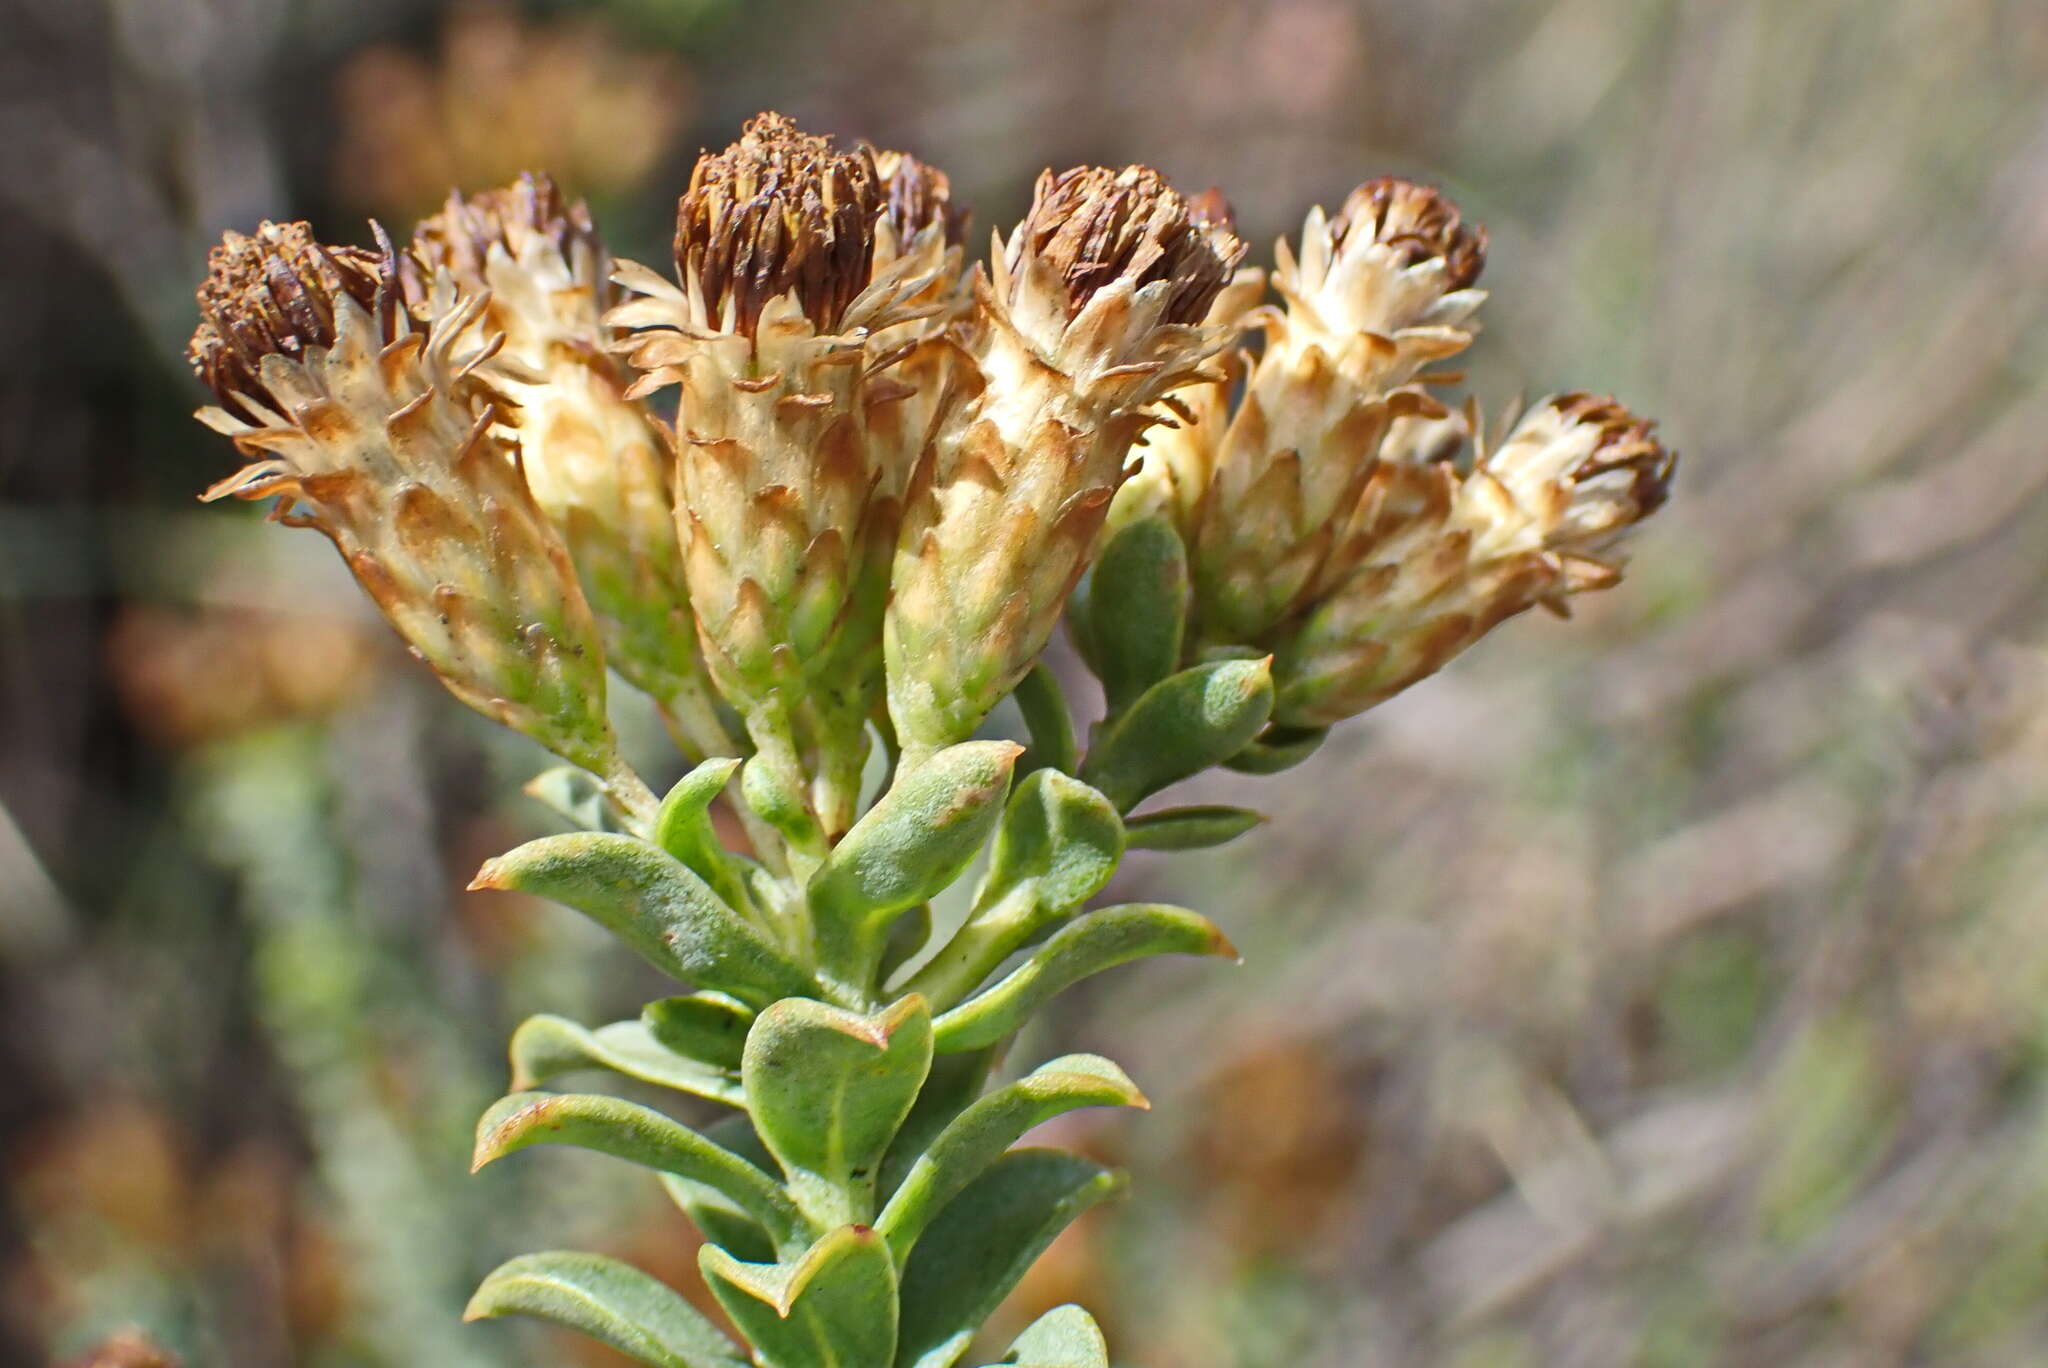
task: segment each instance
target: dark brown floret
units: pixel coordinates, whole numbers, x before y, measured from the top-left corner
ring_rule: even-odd
[[[1171,282],[1171,294],[1163,321],[1179,325],[1200,322],[1246,248],[1232,230],[1221,195],[1204,195],[1192,206],[1155,171],[1139,165],[1116,170],[1090,166],[1040,176],[1031,208],[1009,242],[1012,270],[1027,252],[1048,263],[1065,281],[1070,316],[1079,312],[1096,292],[1120,278],[1140,287],[1159,281]]]
[[[695,281],[714,314],[730,300],[738,330],[751,334],[767,301],[793,289],[804,312],[820,331],[836,331],[850,303],[869,284],[875,227],[886,197],[871,150],[835,151],[830,139],[806,135],[784,116],[766,112],[747,123],[741,139],[721,153],[699,157],[688,191],[680,198],[673,254],[684,283]]]
[[[940,222],[948,245],[958,245],[963,239],[968,215],[965,208],[952,203],[950,178],[942,171],[906,152],[878,149],[872,154],[886,194],[882,215],[894,227],[899,244],[905,244],[930,225]]]
[[[1330,224],[1339,247],[1352,231],[1369,230],[1378,242],[1400,250],[1404,266],[1440,257],[1445,261],[1450,289],[1464,289],[1475,283],[1484,266],[1487,238],[1483,227],[1463,224],[1459,209],[1436,189],[1391,177],[1381,177],[1365,183],[1352,192]]]
[[[382,251],[320,245],[305,222],[281,224],[265,221],[251,237],[230,231],[209,256],[209,276],[197,292],[201,321],[188,344],[187,355],[193,369],[227,409],[248,420],[256,417],[237,400],[236,395],[262,396],[260,362],[271,353],[298,360],[307,348],[334,345],[336,301],[345,296],[387,321],[396,299],[395,261],[386,243]]]
[[[536,235],[554,240],[566,258],[579,240],[602,252],[602,246],[584,202],[568,200],[548,174],[528,172],[507,186],[466,196],[452,191],[440,213],[421,222],[415,229],[411,255],[425,272],[444,267],[459,281],[480,283],[489,249],[495,244],[516,258],[523,243]],[[406,281],[409,302],[419,305],[424,284],[417,271],[408,269]]]
[[[1667,450],[1654,435],[1655,422],[1638,417],[1614,398],[1572,392],[1553,399],[1552,405],[1564,420],[1575,425],[1592,425],[1599,429],[1599,444],[1572,474],[1574,480],[1582,482],[1620,469],[1632,472],[1630,495],[1641,516],[1647,516],[1666,501],[1677,464],[1677,455]]]

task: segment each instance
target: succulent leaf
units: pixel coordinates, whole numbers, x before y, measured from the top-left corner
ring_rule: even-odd
[[[817,991],[811,977],[743,920],[696,873],[654,845],[629,837],[598,832],[550,837],[530,842],[485,864],[469,887],[526,892],[557,901],[594,919],[660,970],[683,982],[726,991],[747,1001],[762,1003]]]
[[[1087,1312],[1077,1305],[1067,1304],[1047,1312],[1026,1329],[1012,1344],[1002,1363],[1020,1368],[1109,1368],[1108,1348],[1099,1326]]]
[[[1124,526],[1108,541],[1092,574],[1087,618],[1088,646],[1084,652],[1103,683],[1110,717],[1116,716],[1179,667],[1188,611],[1189,574],[1186,550],[1178,532],[1162,517],[1147,517]]]
[[[1223,763],[1230,769],[1244,773],[1266,775],[1279,773],[1300,764],[1316,752],[1327,738],[1329,729],[1322,727],[1284,727],[1275,725],[1269,727]]]
[[[788,1241],[801,1227],[801,1218],[789,1198],[766,1172],[652,1108],[603,1095],[524,1092],[504,1097],[485,1112],[478,1125],[473,1165],[477,1170],[508,1154],[535,1144],[569,1144],[617,1157],[653,1170],[680,1175],[713,1187],[763,1224],[778,1241]]]
[[[896,914],[926,901],[950,885],[971,862],[1002,815],[1013,767],[1022,748],[1007,741],[972,741],[945,748],[907,769],[829,854],[810,881],[808,892],[823,952],[841,973],[860,981],[874,973],[882,953],[884,933]]]
[[[890,1198],[876,1223],[899,1262],[908,1257],[927,1225],[956,1196],[1029,1129],[1067,1111],[1090,1106],[1150,1106],[1142,1094],[1118,1066],[1096,1055],[1070,1055],[1051,1061],[1025,1077],[978,1100],[952,1121],[918,1160]]]
[[[1057,1235],[1084,1211],[1122,1192],[1125,1177],[1083,1157],[1051,1149],[1023,1149],[1006,1153],[957,1195],[930,1225],[905,1267],[901,1287],[902,1321],[896,1368],[951,1368],[981,1325]]]
[[[931,1016],[923,999],[912,995],[870,1017],[805,999],[784,999],[763,1011],[747,1036],[742,1073],[755,1130],[789,1176],[792,1195],[821,1224],[870,1216],[866,1195],[873,1192],[883,1155],[916,1100],[932,1060]]]
[[[656,817],[653,840],[664,850],[699,876],[734,909],[745,909],[750,905],[738,863],[718,839],[708,811],[742,761],[730,757],[707,759],[679,779],[662,802]]]
[[[1225,805],[1203,805],[1162,810],[1126,819],[1127,844],[1130,848],[1160,851],[1178,851],[1204,849],[1226,844],[1266,821],[1265,815],[1252,810]]]
[[[907,985],[943,1007],[957,1003],[1014,951],[1042,929],[1064,917],[1101,889],[1114,873],[1125,847],[1122,823],[1109,799],[1086,783],[1053,769],[1035,771],[1019,784],[997,833],[988,873],[967,923]]]
[[[1211,921],[1189,910],[1158,904],[1132,904],[1093,911],[1062,928],[1017,969],[984,992],[939,1017],[934,1024],[934,1045],[942,1054],[994,1045],[1018,1029],[1041,1005],[1080,979],[1138,958],[1170,953],[1236,956],[1236,950]]]
[[[1109,796],[1123,812],[1157,791],[1234,756],[1264,728],[1272,710],[1274,697],[1270,660],[1227,660],[1200,665],[1175,673],[1151,688],[1105,729],[1082,767],[1082,777]]]
[[[667,1285],[629,1265],[601,1255],[572,1251],[550,1251],[514,1257],[488,1275],[469,1301],[463,1317],[469,1321],[524,1314],[581,1332],[652,1368],[744,1368],[746,1360],[722,1332]]]
[[[695,1057],[682,1057],[639,1021],[618,1022],[592,1030],[561,1016],[542,1014],[527,1018],[514,1032],[509,1047],[513,1091],[525,1091],[578,1069],[599,1068],[738,1107],[746,1104],[735,1070]]]
[[[886,1243],[875,1229],[853,1223],[827,1232],[796,1261],[779,1264],[743,1263],[712,1244],[700,1249],[700,1263],[710,1288],[735,1325],[750,1341],[763,1368],[877,1368],[892,1361],[897,1338],[898,1303],[896,1270]]]
[[[643,1006],[642,1023],[647,1034],[664,1048],[718,1070],[739,1071],[744,1043],[756,1015],[746,1005],[722,993],[707,991],[658,999]]]
[[[706,1240],[737,1258],[751,1262],[773,1262],[778,1255],[775,1242],[763,1225],[715,1187],[671,1173],[658,1175],[663,1188]],[[775,1162],[755,1132],[749,1119],[744,1113],[730,1115],[702,1131],[706,1139],[766,1172],[773,1170]]]
[[[1051,768],[1072,774],[1079,766],[1079,751],[1070,709],[1054,673],[1041,661],[1028,672],[1013,693],[1031,740],[1030,746],[1018,765],[1018,774],[1026,775],[1040,768]]]

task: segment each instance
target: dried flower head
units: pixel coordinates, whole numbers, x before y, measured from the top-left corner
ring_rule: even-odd
[[[1348,533],[1348,574],[1276,643],[1277,721],[1289,726],[1327,726],[1385,699],[1434,672],[1502,621],[1540,603],[1562,613],[1571,594],[1610,587],[1622,576],[1612,549],[1622,534],[1662,505],[1677,461],[1655,438],[1650,424],[1611,399],[1569,394],[1551,399],[1524,416],[1496,449],[1479,451],[1468,474],[1445,461],[1384,461],[1376,469]],[[1434,442],[1442,432],[1418,428],[1414,434]]]
[[[1194,207],[1151,168],[1133,165],[1119,170],[1086,166],[1059,173],[1045,172],[1037,183],[1032,206],[1007,243],[1008,264],[1014,278],[1021,280],[1026,257],[1036,257],[1061,280],[1067,317],[1077,315],[1098,291],[1119,280],[1135,290],[1159,284],[1165,296],[1157,322],[1186,325],[1200,322],[1246,249],[1232,229],[1227,204],[1218,194],[1205,194]]]
[[[316,241],[308,224],[263,222],[253,237],[230,231],[209,254],[209,275],[196,292],[201,320],[187,347],[187,356],[197,375],[226,409],[242,419],[256,419],[246,401],[265,392],[260,368],[266,355],[302,359],[308,347],[332,348],[336,339],[337,300],[348,299],[365,309],[387,312],[395,306],[385,256],[352,247],[329,248]]]
[[[899,255],[925,231],[936,226],[947,246],[958,246],[963,239],[967,217],[965,209],[953,202],[950,178],[942,171],[907,152],[875,148],[871,156],[884,191],[877,235],[887,234]]]
[[[870,282],[876,222],[885,202],[884,186],[869,148],[838,151],[830,138],[806,134],[782,114],[764,113],[746,123],[741,139],[721,153],[700,158],[678,207],[673,257],[681,280],[700,293],[708,312],[727,330],[752,333],[767,302],[793,290],[803,311],[820,332],[837,331],[852,302]]]
[[[1482,227],[1464,224],[1458,208],[1437,190],[1390,176],[1370,180],[1353,191],[1329,223],[1335,250],[1341,254],[1351,247],[1353,234],[1369,234],[1372,242],[1390,252],[1404,269],[1441,259],[1445,284],[1449,290],[1466,289],[1475,283],[1484,265],[1487,237]]]
[[[496,343],[455,354],[486,303],[474,294],[425,324],[416,324],[401,305],[396,255],[380,232],[379,253],[322,247],[304,224],[266,224],[252,237],[231,234],[213,256],[211,274],[199,292],[202,320],[189,349],[195,369],[224,402],[198,415],[255,460],[208,491],[207,497],[279,498],[276,516],[326,533],[393,626],[464,701],[601,775],[623,772],[604,710],[603,659],[593,624],[561,543],[535,505],[474,373]]]
[[[615,298],[611,258],[582,201],[567,199],[549,176],[529,172],[507,186],[468,196],[451,194],[442,212],[417,226],[404,273],[416,313],[444,312],[460,295],[487,296],[489,302],[474,326],[479,344],[494,334],[504,343],[481,372],[510,402],[503,414],[507,435],[518,442],[529,489],[566,544],[603,635],[609,664],[657,701],[687,751],[701,755],[734,749],[711,699],[685,592],[669,485],[667,444],[645,408],[625,397],[630,375],[608,349],[615,336],[602,317]]]
[[[963,331],[979,386],[952,412],[911,490],[892,584],[888,646],[890,713],[907,746],[932,747],[963,739],[1019,680],[1042,650],[1095,547],[1134,439],[1162,417],[1149,406],[1192,379],[1233,333],[1203,323],[1244,249],[1223,215],[1219,195],[1192,206],[1153,170],[1135,165],[1119,170],[1085,167],[1041,176],[1028,215],[999,246]]]

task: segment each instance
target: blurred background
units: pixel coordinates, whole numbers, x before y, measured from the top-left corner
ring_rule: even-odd
[[[1247,961],[1128,968],[1069,995],[1016,1058],[1095,1048],[1117,1056],[1156,1100],[1138,1119],[1078,1117],[1061,1137],[1132,1168],[1136,1195],[1063,1238],[1005,1317],[1084,1298],[1131,1367],[2048,1364],[2048,933],[2048,11],[2035,0],[1032,0],[607,0],[0,0],[0,1214],[0,1364],[373,1367],[619,1363],[537,1328],[456,1323],[475,1278],[514,1251],[602,1247],[694,1288],[692,1236],[636,1169],[554,1152],[464,1177],[473,1117],[503,1086],[502,1041],[527,1012],[629,1016],[655,985],[569,912],[459,891],[481,858],[552,825],[516,788],[544,757],[450,702],[370,616],[322,539],[193,502],[234,460],[186,415],[202,398],[180,359],[207,248],[223,229],[296,216],[344,242],[535,166],[587,197],[622,254],[656,260],[689,160],[764,107],[948,167],[982,234],[1016,215],[1043,165],[1144,159],[1185,187],[1224,186],[1258,249],[1372,173],[1436,180],[1493,233],[1485,332],[1469,361],[1483,402],[1585,385],[1656,415],[1685,457],[1675,501],[1641,536],[1630,580],[1565,623],[1524,617],[1282,778],[1214,781],[1201,796],[1261,806],[1276,820],[1225,852],[1130,864],[1120,894],[1192,902],[1225,924]],[[632,717],[651,779],[674,772],[644,718]]]

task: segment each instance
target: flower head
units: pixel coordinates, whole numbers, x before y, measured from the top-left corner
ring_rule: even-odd
[[[678,207],[673,253],[679,277],[702,301],[706,315],[727,330],[752,334],[768,301],[791,291],[819,332],[837,332],[853,300],[869,285],[877,220],[885,202],[884,188],[870,149],[836,150],[830,138],[805,134],[787,117],[764,112],[745,125],[741,139],[721,153],[700,158]]]
[[[607,659],[623,677],[653,697],[690,753],[727,753],[733,748],[711,700],[686,596],[669,484],[667,443],[648,411],[625,396],[631,377],[609,349],[615,335],[603,317],[617,295],[609,253],[583,202],[566,198],[549,176],[529,173],[506,186],[467,196],[452,193],[442,211],[418,225],[402,271],[416,312],[429,317],[463,295],[489,298],[474,326],[477,342],[495,334],[504,342],[482,371],[509,403],[501,413],[507,436],[517,441],[528,486],[566,544],[604,637]]]
[[[1200,322],[1246,248],[1232,230],[1227,203],[1211,193],[1190,204],[1153,169],[1136,165],[1123,168],[1082,167],[1040,176],[1032,206],[1007,243],[1007,263],[1013,280],[1022,283],[1026,261],[1034,259],[1060,281],[1066,316],[1076,316],[1099,291],[1118,282],[1135,292],[1159,286],[1158,323],[1186,325]]]
[[[379,252],[321,246],[305,224],[264,224],[253,237],[231,234],[215,252],[199,298],[202,320],[188,349],[195,369],[223,403],[199,416],[255,459],[205,497],[279,498],[277,516],[327,534],[393,626],[464,701],[601,775],[623,774],[604,710],[604,664],[594,625],[561,543],[534,504],[513,453],[498,434],[490,394],[474,374],[496,349],[495,339],[456,354],[486,304],[475,294],[419,324],[401,306],[397,258],[379,230]]]
[[[1524,416],[1496,449],[1480,451],[1465,474],[1447,461],[1391,460],[1379,464],[1349,530],[1343,560],[1353,568],[1276,643],[1277,722],[1291,726],[1326,726],[1371,706],[1434,672],[1501,622],[1540,603],[1563,613],[1568,596],[1618,584],[1622,566],[1612,552],[1623,533],[1662,506],[1677,460],[1653,435],[1653,426],[1613,400],[1569,393],[1546,401]],[[1416,425],[1409,433],[1425,443],[1441,441],[1441,425]]]
[[[334,346],[340,300],[374,312],[387,328],[398,303],[390,256],[351,247],[327,247],[316,241],[308,224],[265,222],[251,236],[229,231],[209,255],[209,274],[196,292],[201,320],[187,346],[187,356],[196,374],[230,413],[254,421],[259,414],[249,406],[266,391],[261,370],[266,356],[302,360],[308,348]]]

